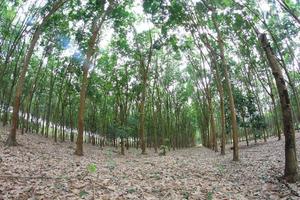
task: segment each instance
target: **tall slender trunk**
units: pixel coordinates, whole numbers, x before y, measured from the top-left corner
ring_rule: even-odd
[[[158,148],[157,139],[158,126],[157,119],[157,112],[154,107],[155,107],[154,101],[153,104],[153,124],[154,122],[153,127],[154,131],[153,129],[154,139],[154,150],[156,154],[157,152],[157,146]]]
[[[43,19],[40,25],[38,25],[34,33],[30,43],[29,47],[25,56],[24,59],[23,65],[21,71],[16,88],[12,118],[12,127],[9,135],[6,141],[6,145],[11,146],[15,146],[17,145],[16,134],[18,124],[20,105],[21,96],[22,94],[25,80],[25,76],[27,72],[29,65],[30,60],[32,56],[34,49],[35,46],[42,32],[42,30],[44,26],[55,12],[68,0],[59,0],[54,4],[52,8],[49,12]]]
[[[293,123],[291,106],[288,91],[282,72],[280,68],[280,64],[278,62],[268,41],[266,34],[261,34],[259,37],[263,49],[265,53],[267,58],[274,77],[276,82],[277,89],[279,94],[281,106],[283,124],[285,139],[285,164],[284,177],[290,182],[295,182],[299,179],[298,166],[296,150],[295,135],[294,125]]]
[[[141,94],[139,106],[138,105],[139,111],[139,129],[140,141],[142,152],[142,154],[146,154],[145,135],[144,130],[145,132],[145,104],[146,98],[149,70],[151,64],[153,53],[153,44],[152,35],[150,31],[149,33],[150,41],[150,45],[147,50],[147,54],[143,54],[141,53],[141,49],[146,47],[144,47],[137,45],[138,47],[137,51],[139,54],[139,73],[141,85]],[[135,29],[135,34],[137,34]]]
[[[145,128],[145,112],[144,114],[145,106],[146,92],[146,88],[147,80],[146,76],[144,73],[142,83],[143,87],[141,96],[141,100],[139,108],[140,115],[139,118],[139,126],[140,140],[142,152],[142,154],[146,154],[145,136],[144,132]]]
[[[238,161],[239,160],[238,143],[238,129],[236,117],[235,104],[232,91],[232,87],[231,82],[229,78],[228,67],[226,62],[224,49],[224,45],[222,37],[222,34],[219,29],[219,26],[216,21],[214,17],[212,17],[212,18],[214,25],[215,28],[217,32],[218,41],[218,45],[220,50],[220,54],[222,65],[224,72],[225,80],[227,87],[227,93],[229,101],[230,110],[231,114],[232,131],[233,143],[233,159],[234,161]]]
[[[37,85],[38,79],[40,78],[40,74],[43,62],[43,58],[45,57],[42,57],[42,61],[40,63],[39,67],[38,67],[36,76],[32,84],[29,94],[28,98],[28,102],[27,102],[28,104],[26,113],[27,117],[26,128],[25,132],[27,133],[29,129],[29,120],[31,108],[32,103],[34,95]]]
[[[220,100],[220,104],[221,116],[220,114],[221,120],[221,155],[225,155],[225,145],[226,141],[225,128],[225,117],[224,102],[224,98],[223,85],[221,79],[218,65],[215,51],[211,46],[209,42],[207,37],[206,36],[202,38],[202,40],[205,45],[209,50],[210,51],[211,67],[211,71],[212,71],[214,76],[214,80],[216,81],[218,93],[219,93]]]
[[[52,101],[53,91],[55,80],[53,73],[51,73],[50,82],[50,88],[48,98],[47,108],[46,121],[46,132],[45,136],[48,137],[49,133],[50,119],[51,109],[52,105]]]
[[[11,110],[9,109],[11,101],[13,94],[13,90],[17,80],[17,75],[18,77],[19,70],[18,66],[21,55],[23,52],[25,46],[25,42],[24,42],[17,58],[14,69],[13,76],[13,80],[10,88],[9,95],[7,102],[7,103],[4,107],[3,125],[4,127],[7,124],[9,112]]]
[[[161,108],[162,106],[160,91],[159,87],[156,87],[155,92],[156,92],[157,100],[156,104],[157,112],[157,116],[158,114],[157,119],[160,123],[161,121],[161,123],[158,124],[158,130],[156,131],[160,132],[160,135],[158,140],[157,138],[158,147],[163,144],[164,133],[162,129],[162,111],[161,111],[162,109]]]
[[[85,106],[86,92],[88,84],[88,72],[91,64],[92,58],[95,52],[95,46],[98,36],[101,27],[104,22],[105,19],[108,12],[111,8],[110,6],[103,14],[100,19],[100,21],[98,17],[95,17],[92,26],[92,35],[88,43],[88,48],[85,61],[83,65],[83,77],[81,85],[80,98],[80,104],[78,114],[78,134],[77,138],[76,145],[75,155],[82,156],[83,154],[83,143],[84,123],[84,116]]]
[[[80,105],[78,113],[78,134],[76,143],[76,147],[75,154],[79,156],[82,156],[83,154],[83,141],[84,123],[84,118],[85,100],[86,93],[88,81],[88,72],[89,68],[87,64],[86,65],[83,72],[83,77],[80,94]]]
[[[221,155],[225,155],[226,136],[225,129],[225,115],[224,102],[224,98],[223,83],[222,83],[220,75],[218,66],[216,64],[215,68],[215,72],[216,76],[217,87],[220,99],[220,108],[221,116],[220,114],[221,120]]]
[[[45,133],[45,125],[46,121],[45,120],[46,116],[46,112],[44,112],[43,115],[42,122],[42,126],[41,135],[43,135],[44,137]]]
[[[68,96],[69,104],[69,113],[70,127],[70,141],[73,142],[74,142],[74,138],[73,125],[73,121],[72,110],[71,95],[69,92],[69,98]]]
[[[273,89],[273,84],[270,78],[268,71],[266,70],[268,82],[270,89],[270,96],[272,103],[273,108],[274,120],[276,128],[276,129],[278,140],[281,140],[281,132],[280,128],[279,119],[278,113],[276,107],[276,103],[274,94]]]
[[[216,151],[217,152],[218,152],[217,141],[216,130],[215,126],[215,122],[213,113],[214,113],[211,97],[211,95],[210,88],[207,88],[207,95],[209,110],[210,119],[211,131],[211,137],[212,149]]]
[[[36,134],[40,133],[39,132],[40,124],[39,123],[40,111],[39,104],[39,100],[37,97],[35,108],[36,106],[35,111],[36,109],[36,119],[35,123],[36,127],[35,126]]]
[[[271,96],[271,97],[273,108],[274,118],[276,129],[278,140],[281,140],[281,134],[279,122],[279,119],[277,111],[276,106],[274,95]]]
[[[61,127],[61,131],[62,129],[61,134],[61,138],[60,136],[61,142],[64,142],[65,140],[65,119],[66,121],[65,116],[65,109],[66,103],[64,99],[61,105],[61,125],[60,123]]]

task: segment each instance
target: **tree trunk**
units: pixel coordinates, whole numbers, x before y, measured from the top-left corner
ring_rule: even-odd
[[[279,117],[277,112],[275,98],[275,94],[273,90],[273,83],[271,79],[269,74],[269,70],[265,69],[265,70],[267,74],[268,86],[269,84],[270,90],[270,96],[272,103],[274,116],[274,120],[276,127],[276,129],[278,140],[281,140],[281,133],[279,121]]]
[[[238,129],[236,117],[235,104],[233,96],[231,83],[229,77],[226,60],[225,61],[224,45],[222,37],[222,33],[220,32],[219,27],[214,18],[213,16],[212,18],[214,25],[215,28],[217,32],[218,41],[218,45],[220,49],[220,53],[222,64],[222,65],[224,72],[225,80],[227,87],[227,94],[229,99],[229,103],[231,115],[232,130],[233,144],[233,159],[234,161],[238,161],[239,160],[238,143]]]
[[[277,113],[275,99],[273,93],[271,97],[273,108],[274,118],[276,129],[278,140],[281,140],[281,135],[279,122],[279,118]]]
[[[21,55],[23,52],[25,45],[25,43],[23,43],[22,47],[18,55],[14,69],[13,74],[13,78],[9,93],[9,95],[6,106],[4,103],[4,112],[3,121],[3,125],[4,127],[7,123],[9,113],[9,109],[11,101],[13,94],[13,90],[17,80],[17,75],[18,77],[19,70],[18,66]]]
[[[215,152],[218,152],[217,141],[216,130],[215,126],[215,122],[213,113],[214,113],[211,97],[211,95],[210,88],[206,88],[207,92],[207,97],[209,109],[210,120],[211,130],[210,145]]]
[[[210,50],[211,68],[212,72],[213,70],[214,80],[216,81],[217,89],[219,94],[220,100],[220,104],[221,116],[220,114],[221,120],[221,155],[225,155],[225,145],[226,141],[225,128],[225,116],[224,103],[224,99],[223,84],[221,80],[220,74],[215,51],[211,46],[209,42],[207,37],[205,35],[205,38],[202,38],[202,40],[207,48]]]
[[[121,155],[125,155],[125,148],[124,139],[125,138],[121,137]]]
[[[70,127],[70,141],[73,142],[74,142],[74,136],[73,127],[73,123],[72,108],[71,100],[71,96],[69,93],[69,99],[68,97],[69,103],[69,113]]]
[[[266,34],[261,34],[259,38],[262,46],[267,58],[274,77],[276,82],[277,89],[279,94],[282,114],[283,126],[285,138],[285,165],[284,176],[288,182],[296,182],[299,178],[298,169],[298,165],[296,151],[295,136],[295,132],[293,123],[291,107],[290,100],[287,87],[279,64],[267,39]]]
[[[100,29],[103,23],[107,13],[106,11],[98,23],[97,22],[98,18],[96,17],[94,20],[92,30],[92,35],[88,43],[88,48],[86,58],[83,65],[83,77],[81,86],[80,97],[80,104],[78,114],[78,134],[77,138],[76,145],[75,155],[82,156],[83,154],[83,141],[84,123],[84,119],[85,103],[86,93],[88,82],[88,71],[91,64],[92,56],[94,55],[95,51],[95,46]]]
[[[15,95],[13,110],[12,119],[12,127],[9,135],[6,141],[6,145],[11,146],[16,146],[17,144],[16,137],[16,133],[18,125],[19,113],[20,105],[20,101],[22,93],[25,80],[25,76],[27,72],[29,65],[30,60],[33,53],[34,48],[42,32],[42,28],[53,14],[68,0],[60,0],[54,4],[52,8],[46,16],[45,16],[40,25],[38,25],[34,33],[27,52],[24,58],[24,61],[19,78],[17,83]]]
[[[220,102],[221,120],[221,155],[225,155],[226,135],[225,132],[225,114],[224,103],[224,99],[223,84],[222,84],[219,71],[218,66],[215,66],[216,76],[217,80],[217,87],[220,98]]]
[[[82,156],[83,154],[83,141],[84,123],[84,116],[85,102],[86,92],[88,81],[88,68],[89,70],[88,64],[85,64],[83,73],[83,77],[80,94],[80,105],[78,113],[78,134],[77,138],[76,145],[75,155]],[[86,62],[88,62],[87,60]]]
[[[140,111],[139,122],[139,127],[140,137],[140,141],[142,152],[142,154],[146,154],[145,136],[144,134],[145,124],[145,115],[144,110],[146,94],[146,77],[145,79],[144,77],[142,85],[143,83],[142,95],[140,104],[139,113]]]

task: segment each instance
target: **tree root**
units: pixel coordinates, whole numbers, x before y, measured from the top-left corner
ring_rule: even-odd
[[[16,140],[14,140],[9,136],[6,141],[5,144],[5,145],[10,147],[15,146],[19,146],[19,145]]]
[[[293,194],[295,196],[300,197],[300,193],[299,195],[298,191],[295,190],[290,186],[285,177],[280,177],[278,178],[277,178],[279,182],[283,184],[290,190],[291,194]]]

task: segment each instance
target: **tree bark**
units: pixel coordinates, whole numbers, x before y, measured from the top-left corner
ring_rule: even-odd
[[[295,132],[293,123],[291,105],[287,87],[279,64],[268,41],[266,34],[261,34],[259,37],[262,47],[265,53],[267,58],[274,77],[276,82],[277,89],[279,94],[282,114],[283,126],[285,138],[285,165],[284,176],[288,182],[295,182],[299,179],[298,166],[296,150],[295,137]]]
[[[216,80],[217,89],[219,94],[220,100],[220,104],[221,116],[220,114],[221,120],[221,155],[225,155],[226,136],[225,133],[225,118],[224,101],[224,97],[223,84],[221,79],[218,65],[216,55],[216,53],[209,43],[207,37],[205,37],[205,40],[203,37],[203,41],[205,45],[210,51],[211,65],[212,65],[211,69],[213,72],[215,82]]]
[[[88,82],[88,71],[91,64],[92,56],[94,55],[95,51],[95,46],[100,29],[103,23],[110,8],[108,8],[104,13],[99,22],[97,22],[98,19],[97,16],[94,20],[92,30],[92,35],[88,43],[88,48],[86,58],[83,65],[83,77],[81,86],[80,97],[80,104],[78,114],[78,134],[77,138],[76,145],[75,155],[82,156],[83,154],[83,141],[84,123],[84,119],[85,103],[86,93]]]
[[[232,86],[229,77],[226,60],[225,61],[224,45],[222,37],[222,33],[220,32],[219,27],[217,23],[214,18],[213,16],[212,18],[214,25],[215,28],[217,32],[218,44],[220,51],[220,55],[224,72],[225,80],[227,88],[227,94],[229,99],[229,103],[231,115],[232,130],[233,146],[233,159],[234,161],[238,161],[239,160],[238,143],[238,129],[236,117],[235,104],[232,91]]]
[[[145,109],[145,105],[148,80],[148,76],[149,68],[151,63],[153,52],[153,44],[152,37],[151,33],[149,33],[150,39],[150,45],[149,50],[146,55],[147,56],[142,55],[141,51],[141,47],[137,47],[140,54],[140,64],[139,69],[141,85],[142,86],[141,93],[141,97],[139,107],[139,127],[140,141],[142,152],[142,154],[146,154],[145,134]]]
[[[27,72],[29,65],[30,60],[34,50],[34,48],[42,32],[42,28],[43,28],[50,18],[67,0],[60,0],[54,4],[52,8],[49,12],[43,19],[41,24],[37,26],[30,43],[30,45],[26,54],[24,58],[24,61],[18,81],[16,88],[12,118],[12,127],[9,135],[6,141],[6,145],[11,146],[17,146],[16,133],[18,125],[19,114],[20,106],[20,102],[24,84],[25,80],[25,76]]]
[[[139,124],[140,140],[141,144],[142,154],[146,154],[145,136],[144,132],[145,126],[145,115],[144,111],[146,94],[147,74],[144,74],[143,77],[142,84],[143,88],[142,89],[141,100],[139,110],[140,114],[139,119]]]

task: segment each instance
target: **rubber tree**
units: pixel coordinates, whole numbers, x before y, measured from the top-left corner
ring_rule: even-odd
[[[84,60],[82,68],[83,72],[81,85],[80,96],[80,103],[78,113],[78,134],[76,142],[76,146],[75,155],[82,156],[83,154],[83,146],[84,120],[85,104],[86,94],[88,83],[88,77],[89,69],[91,68],[92,64],[92,60],[95,53],[95,49],[99,34],[102,26],[107,18],[107,16],[111,11],[114,5],[114,1],[109,1],[109,6],[105,9],[104,10],[105,2],[106,1],[104,1],[100,3],[99,8],[99,13],[93,18],[92,23],[92,31],[91,36],[89,39],[86,54],[85,60]]]
[[[23,65],[20,73],[16,87],[13,109],[12,120],[12,127],[9,135],[6,141],[6,145],[11,146],[15,146],[17,145],[16,134],[18,123],[20,105],[20,101],[22,93],[25,80],[25,76],[28,70],[29,64],[34,51],[34,49],[46,24],[51,18],[52,15],[68,1],[69,0],[60,0],[56,2],[55,2],[49,12],[43,17],[42,21],[36,28],[30,41],[30,44],[24,57]]]
[[[219,26],[215,18],[214,14],[213,13],[212,20],[214,25],[215,31],[216,29],[217,35],[218,47],[220,51],[221,62],[222,64],[222,68],[224,72],[226,86],[230,109],[232,127],[233,139],[233,158],[234,162],[239,160],[238,143],[238,129],[236,117],[235,104],[232,91],[232,87],[229,75],[227,63],[225,58],[225,54],[223,37],[222,33],[219,28]]]
[[[281,107],[283,126],[284,133],[285,139],[285,165],[284,176],[288,182],[295,182],[299,180],[298,164],[296,151],[295,134],[294,126],[293,122],[291,104],[289,94],[283,74],[281,70],[280,65],[275,56],[268,40],[266,34],[260,34],[259,39],[266,56],[273,75],[275,79],[277,88],[279,95]]]
[[[151,31],[148,31],[144,37],[148,40],[149,40],[149,46],[145,54],[142,50],[142,48],[138,43],[137,46],[137,56],[139,64],[139,77],[141,82],[141,86],[139,108],[139,127],[140,141],[142,152],[142,154],[146,154],[145,133],[145,104],[147,92],[148,79],[150,66],[151,64],[153,53],[153,42],[152,35]]]

